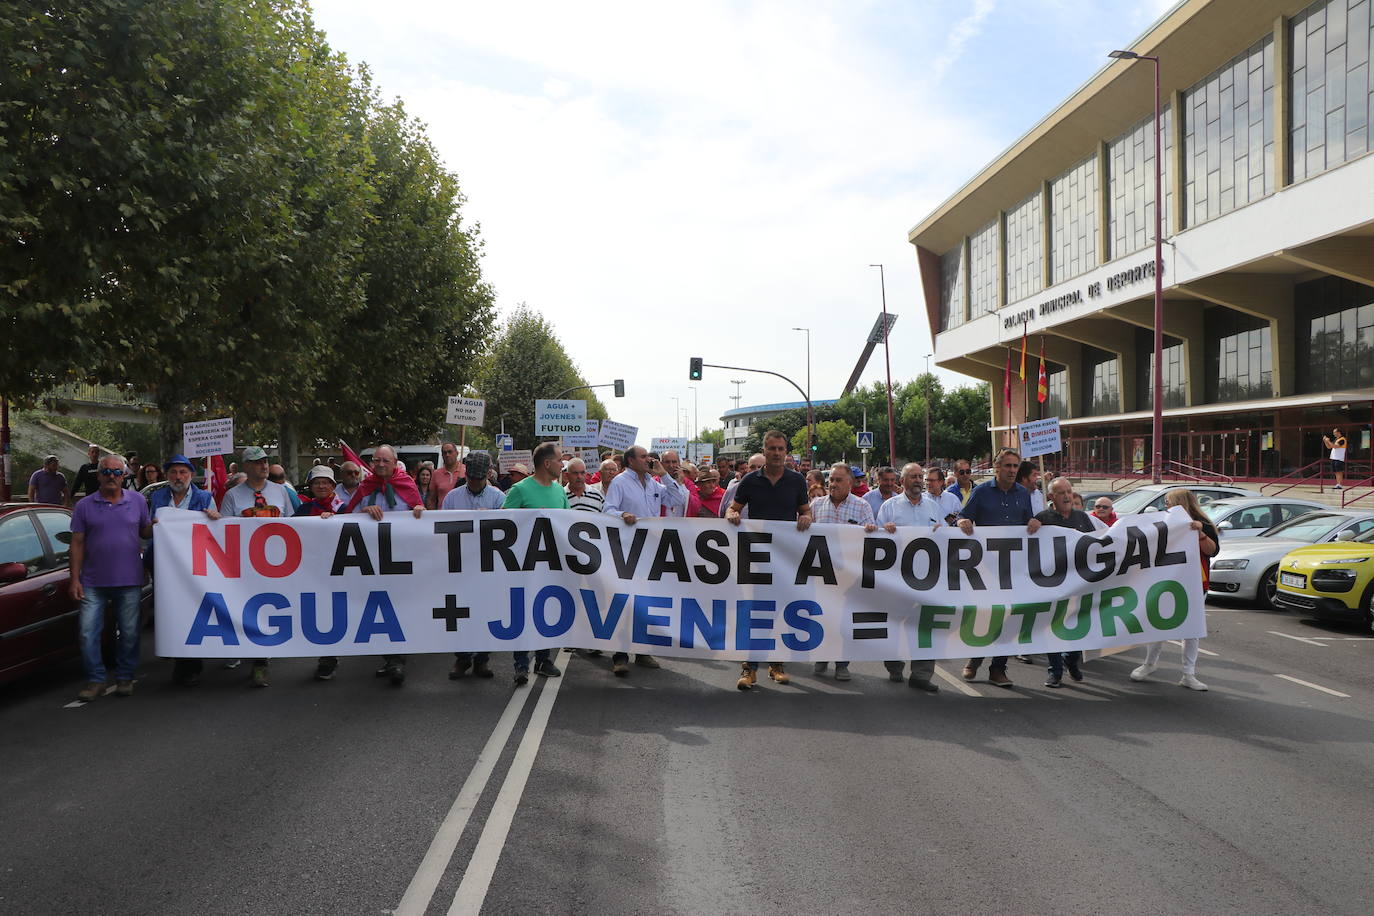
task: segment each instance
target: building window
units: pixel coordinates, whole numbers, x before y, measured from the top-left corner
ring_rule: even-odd
[[[1273,112],[1274,65],[1271,34],[1189,89],[1183,96],[1185,191],[1187,226],[1195,226],[1261,198],[1274,191],[1274,176],[1271,164],[1275,132]]]
[[[1163,404],[1164,408],[1185,407],[1187,399],[1187,387],[1186,364],[1183,341],[1165,335],[1163,350],[1163,383],[1164,397]],[[1136,409],[1148,410],[1153,408],[1153,374],[1154,370],[1153,331],[1138,327],[1136,334],[1137,371],[1138,376],[1136,389],[1140,394]]]
[[[1069,414],[1068,409],[1068,373],[1066,369],[1050,370],[1047,363],[1047,398],[1043,406],[1042,417],[1052,417],[1067,418]]]
[[[964,281],[964,249],[961,243],[941,257],[941,303],[940,330],[944,331],[960,326],[965,322],[964,299],[965,286]]]
[[[1155,160],[1154,117],[1152,113],[1124,134],[1111,141],[1108,152],[1110,209],[1109,214],[1110,257],[1114,259],[1142,250],[1152,243],[1154,238]],[[1161,114],[1164,156],[1162,186],[1164,202],[1163,219],[1163,233],[1168,236],[1173,203],[1172,176],[1173,117],[1171,109],[1165,107]]]
[[[1236,312],[1223,307],[1207,309],[1204,319],[1207,368],[1206,399],[1212,403],[1267,398],[1273,395],[1272,378],[1273,366],[1270,325],[1266,320]]]
[[[1042,194],[1038,191],[1006,213],[1006,297],[1008,304],[1033,295],[1044,289],[1043,272],[1043,238]]]
[[[997,221],[994,220],[970,238],[970,275],[971,317],[976,318],[998,309],[998,284]]]
[[[1093,416],[1120,413],[1120,393],[1119,360],[1115,354],[1085,345],[1083,357],[1083,377],[1085,381],[1085,389],[1083,393],[1083,416]]]
[[[1086,272],[1098,264],[1097,252],[1098,242],[1097,211],[1098,181],[1096,156],[1090,156],[1051,182],[1051,284],[1058,283]]]
[[[1371,28],[1370,0],[1331,0],[1313,5],[1291,20],[1292,73],[1291,78],[1291,170],[1294,181],[1310,177],[1365,153],[1370,147],[1370,109],[1374,101],[1369,74],[1370,53],[1374,38]]]
[[[1341,278],[1329,277],[1295,286],[1295,316],[1297,323],[1297,390],[1304,393],[1337,391],[1344,389],[1374,387],[1374,289]]]

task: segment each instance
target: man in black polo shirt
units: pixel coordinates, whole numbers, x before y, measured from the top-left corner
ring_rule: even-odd
[[[740,523],[742,510],[748,506],[750,520],[795,521],[799,531],[805,531],[811,524],[810,505],[806,481],[803,475],[785,466],[788,447],[788,438],[779,430],[770,430],[764,434],[764,467],[749,473],[741,479],[725,514],[725,519],[736,526]],[[745,661],[737,685],[739,690],[747,690],[756,684],[757,662]],[[788,684],[790,679],[782,662],[769,662],[769,677],[779,684]]]
[[[1066,527],[1084,533],[1092,533],[1098,529],[1092,518],[1082,510],[1074,508],[1072,484],[1066,477],[1058,477],[1051,482],[1049,490],[1050,507],[1037,514],[1035,518],[1044,526]],[[1047,654],[1048,664],[1048,677],[1044,686],[1052,688],[1061,688],[1063,673],[1066,665],[1070,676],[1075,682],[1081,682],[1083,677],[1080,667],[1083,652],[1075,650],[1067,653],[1052,652]]]

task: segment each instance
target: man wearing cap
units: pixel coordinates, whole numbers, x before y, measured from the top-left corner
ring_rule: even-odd
[[[507,485],[504,489],[508,492],[516,484],[528,478],[530,474],[528,466],[523,463],[519,463],[512,466],[507,475]]]
[[[224,517],[288,517],[292,514],[291,503],[285,486],[268,480],[269,460],[264,448],[250,445],[241,455],[241,467],[246,479],[227,490],[220,506],[220,511]],[[253,659],[250,684],[255,688],[269,687],[268,662],[266,658]]]
[[[852,494],[862,499],[870,490],[866,482],[866,475],[862,468],[858,466],[849,466],[854,482],[852,490]]]
[[[109,455],[101,460],[99,470],[101,483],[98,492],[80,501],[72,512],[71,527],[69,594],[80,603],[79,620],[80,644],[87,682],[77,699],[88,702],[99,697],[105,688],[106,671],[102,650],[105,608],[112,604],[116,617],[116,648],[115,665],[116,695],[132,696],[134,676],[139,659],[140,599],[145,573],[141,560],[142,539],[151,537],[152,525],[147,501],[136,494],[125,492],[121,484],[127,472],[121,457]]]
[[[471,451],[465,458],[466,481],[448,491],[441,505],[443,510],[464,510],[489,511],[503,508],[505,496],[501,490],[489,482],[488,473],[492,467],[489,453],[482,451]],[[473,653],[460,652],[455,654],[455,661],[448,678],[456,680],[465,677],[470,668],[475,676],[483,678],[494,677],[489,665],[490,654],[486,652]]]
[[[100,456],[100,447],[94,443],[89,443],[87,449],[88,461],[79,468],[73,481],[69,497],[73,502],[96,491],[99,487],[99,478],[98,471]]]
[[[216,520],[222,516],[216,509],[212,493],[193,485],[194,467],[190,460],[183,455],[177,454],[168,459],[162,466],[168,485],[153,490],[148,499],[154,525],[160,509],[167,508],[204,512],[209,519]],[[173,682],[182,686],[195,686],[199,681],[203,663],[200,658],[177,658],[174,663]],[[145,567],[150,571],[153,567],[153,546],[149,545],[144,555]]]
[[[30,503],[42,503],[63,506],[68,504],[69,492],[67,478],[59,471],[59,458],[55,455],[47,455],[44,460],[42,467],[31,475],[28,484],[27,496]]]
[[[310,498],[302,501],[293,513],[293,517],[307,517],[330,518],[344,507],[344,502],[337,494],[333,469],[323,465],[313,466],[307,476],[307,486]],[[327,656],[318,658],[314,679],[320,681],[326,681],[331,679],[338,665],[337,657]]]

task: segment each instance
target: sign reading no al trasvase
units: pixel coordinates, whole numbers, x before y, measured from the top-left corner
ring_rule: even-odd
[[[570,435],[584,435],[587,430],[587,409],[585,400],[554,399],[550,400],[538,399],[535,403],[535,436],[560,438]]]
[[[231,417],[204,421],[191,422],[183,424],[184,456],[191,458],[196,458],[233,453],[233,419]]]

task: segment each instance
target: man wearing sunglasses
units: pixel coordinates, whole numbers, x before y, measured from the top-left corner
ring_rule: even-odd
[[[997,457],[995,478],[976,487],[960,513],[957,524],[964,535],[972,535],[976,526],[1026,526],[1027,532],[1033,534],[1041,525],[1032,512],[1030,493],[1015,481],[1022,463],[1019,453],[1012,449],[1004,449]],[[989,683],[1008,689],[1014,685],[1006,674],[1007,656],[993,657],[989,667]],[[963,677],[967,682],[974,679],[984,658],[971,658],[963,670]]]
[[[956,461],[953,471],[955,482],[946,489],[957,496],[962,506],[967,504],[974,488],[970,463],[966,460],[960,460]]]
[[[152,537],[152,524],[147,501],[136,493],[125,491],[122,485],[127,472],[122,458],[110,455],[100,460],[98,491],[77,503],[72,513],[69,593],[79,604],[79,638],[87,682],[77,698],[88,703],[103,694],[107,673],[101,649],[106,605],[114,606],[116,623],[115,679],[117,696],[130,697],[139,658],[140,598],[145,575],[141,559],[142,539]]]

